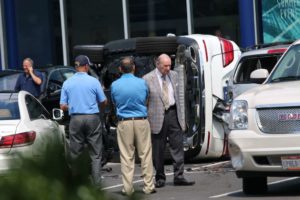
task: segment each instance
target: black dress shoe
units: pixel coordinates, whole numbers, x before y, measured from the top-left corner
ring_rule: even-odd
[[[163,180],[157,180],[155,184],[155,185],[156,188],[160,188],[165,186],[165,181]]]
[[[174,179],[174,185],[177,186],[190,186],[195,184],[195,181],[189,181],[184,178],[180,179]]]

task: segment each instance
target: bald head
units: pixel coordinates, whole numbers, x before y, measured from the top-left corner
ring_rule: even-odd
[[[121,61],[121,67],[120,67],[122,72],[125,73],[133,73],[135,68],[133,59],[131,58],[133,57],[124,57]]]
[[[171,69],[171,58],[166,54],[161,54],[157,59],[157,61],[156,66],[158,70],[159,70],[162,75],[167,75]]]

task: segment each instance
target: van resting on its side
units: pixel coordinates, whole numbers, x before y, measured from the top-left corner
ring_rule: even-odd
[[[172,59],[172,69],[178,72],[179,80],[179,91],[181,110],[177,111],[184,113],[185,123],[186,123],[184,147],[186,152],[186,158],[218,158],[224,156],[227,152],[227,143],[226,126],[223,120],[222,114],[225,108],[224,101],[226,82],[238,59],[241,54],[240,50],[236,44],[232,41],[210,35],[195,34],[194,35],[163,37],[146,37],[134,38],[112,41],[104,45],[78,45],[74,47],[74,56],[81,54],[87,55],[95,65],[92,68],[93,73],[98,75],[100,80],[104,86],[107,97],[110,98],[110,86],[113,81],[120,77],[119,68],[120,59],[124,56],[133,56],[136,67],[135,75],[141,77],[155,68],[155,60],[158,55],[162,53],[168,54]],[[117,120],[113,109],[107,109],[105,116],[105,121],[107,129],[111,134],[115,129]]]

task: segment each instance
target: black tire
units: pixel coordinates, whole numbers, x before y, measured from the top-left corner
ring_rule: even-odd
[[[266,193],[268,189],[267,184],[267,177],[244,177],[243,180],[243,190],[244,194],[250,195],[261,194],[262,194]]]
[[[177,41],[177,37],[146,37],[142,38],[142,37],[136,39],[136,52],[139,54],[153,54],[157,55],[161,53],[173,54],[176,53],[178,45]]]
[[[103,62],[104,62],[104,46],[102,45],[75,45],[73,49],[73,54],[74,58],[79,55],[84,55],[88,56],[91,62],[95,64],[99,64]]]

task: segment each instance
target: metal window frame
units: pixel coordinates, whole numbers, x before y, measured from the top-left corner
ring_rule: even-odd
[[[123,16],[124,32],[124,39],[128,39],[130,36],[129,29],[129,25],[128,10],[128,1],[126,0],[122,0],[122,4]]]
[[[5,29],[4,8],[4,0],[0,0],[0,14],[1,12],[0,19],[0,50],[1,62],[2,70],[6,69],[7,65],[7,49]]]
[[[64,65],[68,65],[70,64],[69,57],[69,49],[68,36],[68,32],[66,18],[66,14],[65,4],[65,0],[59,0],[60,13],[61,25],[62,40],[63,56],[63,63]]]
[[[194,30],[193,20],[194,16],[193,17],[193,12],[192,8],[193,9],[192,3],[191,1],[193,0],[186,0],[186,6],[187,20],[188,34],[193,34]]]

